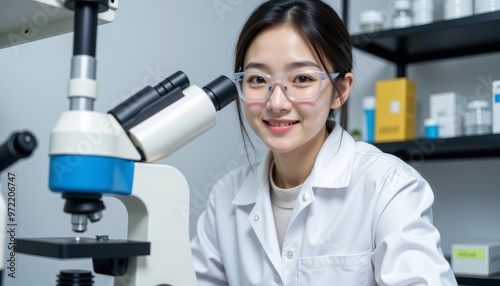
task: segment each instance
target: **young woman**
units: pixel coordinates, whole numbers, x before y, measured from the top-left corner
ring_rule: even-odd
[[[260,164],[240,168],[227,175],[213,190],[206,210],[200,217],[192,247],[199,285],[343,285],[456,285],[456,281],[440,248],[440,234],[432,223],[433,192],[427,182],[410,166],[366,143],[357,142],[337,124],[329,124],[330,112],[343,108],[353,83],[352,66],[352,49],[349,35],[342,21],[331,7],[319,0],[279,0],[262,3],[248,19],[240,35],[236,50],[234,79],[239,91],[238,110],[255,134],[266,144],[270,151]]]

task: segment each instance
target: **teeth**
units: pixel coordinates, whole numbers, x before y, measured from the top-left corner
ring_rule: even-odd
[[[282,127],[294,124],[296,122],[268,122],[269,124],[273,126],[277,126]]]

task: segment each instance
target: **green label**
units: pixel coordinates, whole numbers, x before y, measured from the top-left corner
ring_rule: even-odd
[[[485,250],[483,249],[455,249],[454,252],[454,256],[455,258],[466,259],[485,259]]]

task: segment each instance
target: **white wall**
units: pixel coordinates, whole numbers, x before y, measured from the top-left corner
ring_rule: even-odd
[[[260,1],[226,0],[190,0],[174,1],[144,0],[140,1],[120,1],[116,22],[99,27],[97,52],[99,92],[95,110],[105,112],[145,85],[152,85],[177,70],[183,70],[194,84],[203,85],[221,74],[231,75],[234,43],[238,32],[246,16]],[[64,200],[48,190],[48,139],[50,131],[61,113],[69,108],[66,93],[72,47],[72,33],[0,50],[0,142],[13,131],[28,128],[36,134],[40,145],[33,156],[7,170],[16,173],[17,193],[17,237],[50,237],[73,236],[68,215],[62,212]],[[499,201],[500,193],[493,183],[500,159],[416,162],[415,166],[430,182],[436,193],[435,220],[443,235],[443,245],[446,252],[451,243],[478,237],[500,239],[500,233],[494,224],[500,214],[495,202]],[[211,186],[221,175],[245,161],[233,104],[220,112],[217,126],[175,154],[160,162],[175,166],[183,172],[192,187],[191,223],[193,224],[203,208]],[[417,82],[420,120],[427,110],[428,94],[440,91],[455,90],[471,95],[484,78],[500,78],[495,62],[500,62],[500,53],[482,56],[420,64],[409,67],[408,76]],[[90,261],[84,260],[63,261],[18,254],[16,258],[16,279],[4,277],[5,285],[55,285],[56,275],[60,269],[76,268],[91,269]],[[374,93],[374,82],[379,79],[393,77],[395,73],[394,65],[361,52],[355,51],[355,74],[356,80],[351,99],[351,124],[355,127],[361,117],[359,103],[362,96]],[[105,233],[114,238],[124,238],[126,219],[123,208],[115,199],[105,198],[107,209],[101,222],[90,225],[85,237]],[[352,0],[351,27],[355,30],[357,17],[362,10],[372,8],[386,9],[388,1],[376,1]],[[96,285],[112,285],[112,279],[98,275]],[[2,176],[3,191],[5,192],[6,176],[6,172]],[[328,1],[338,8],[340,1]]]

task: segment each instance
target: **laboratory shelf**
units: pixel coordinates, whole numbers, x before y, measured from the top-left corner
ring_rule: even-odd
[[[488,286],[496,286],[500,285],[500,274],[486,277],[479,276],[465,275],[457,275],[459,274],[455,275],[455,276],[459,285],[467,285]]]
[[[491,53],[500,51],[500,10],[456,19],[438,21],[428,24],[396,29],[384,30],[372,33],[361,33],[351,35],[353,46],[357,49],[389,61],[397,65],[396,77],[402,77],[406,76],[406,66],[414,63]],[[500,157],[500,134],[487,134],[489,135],[467,136],[443,139],[418,139],[398,142],[376,143],[375,145],[386,153],[391,153],[407,161],[438,159],[478,158],[493,157]],[[459,274],[455,275],[459,285],[495,286],[500,285],[500,274],[485,277]],[[349,0],[343,0],[342,13],[344,21],[348,24],[349,8]]]
[[[353,46],[358,49],[388,60],[402,66],[411,63],[455,57],[493,52],[498,52],[500,49],[500,33],[497,32],[500,27],[500,11],[496,11],[455,19],[437,21],[429,24],[413,26],[405,28],[387,30],[371,33],[364,33],[352,35]]]
[[[398,142],[376,143],[375,145],[384,152],[393,154],[407,161],[414,161],[428,159],[445,159],[468,158],[500,157],[500,134],[488,134],[486,135],[480,135],[441,139],[418,139]]]
[[[480,286],[496,286],[500,285],[500,274],[498,274],[487,276],[468,275],[460,274],[455,274],[455,277],[459,285]],[[449,255],[445,255],[445,258],[449,261],[447,262],[451,263],[451,259]]]

